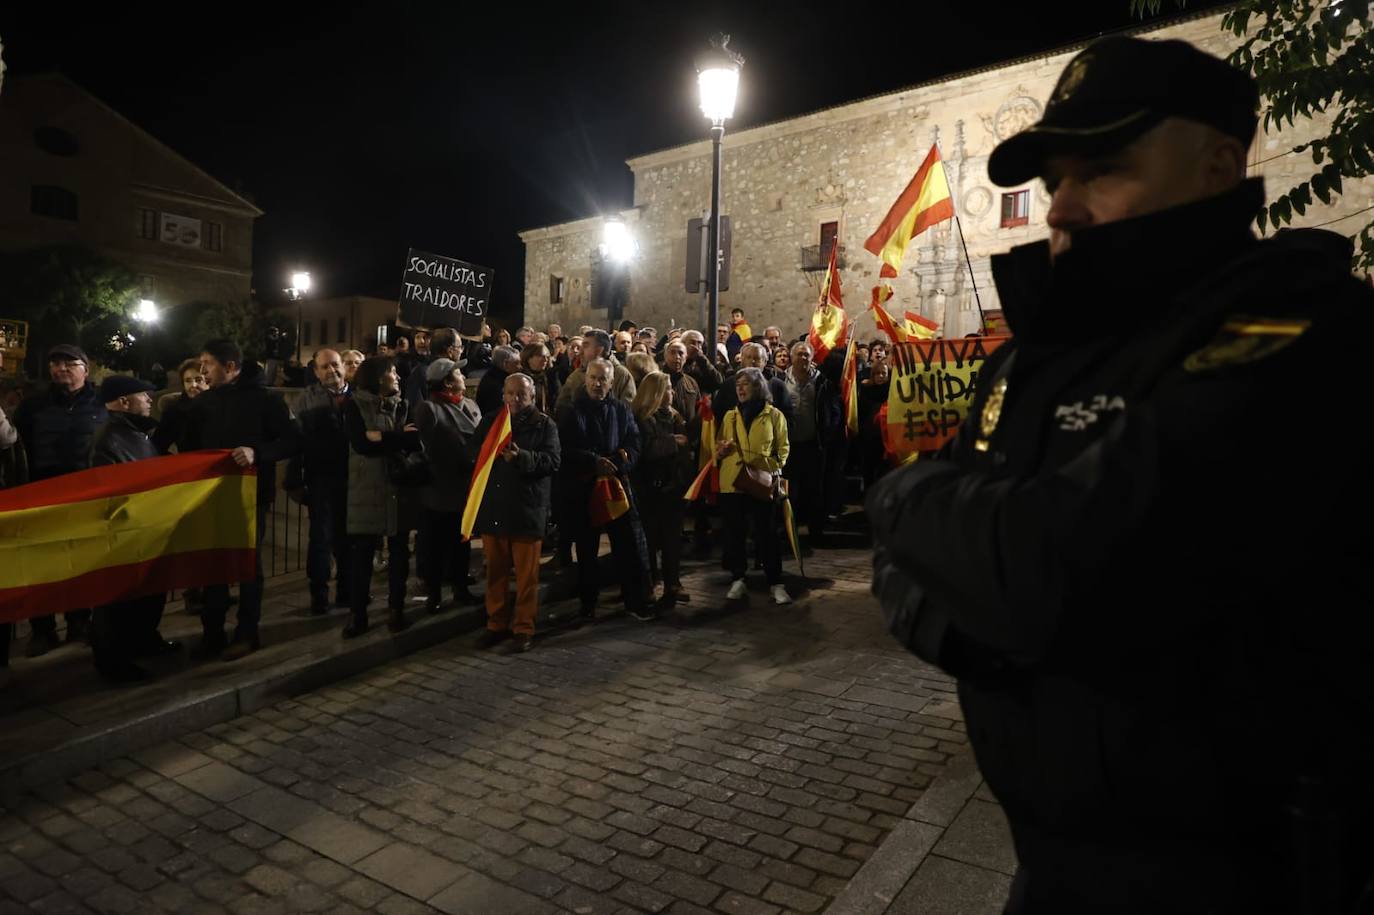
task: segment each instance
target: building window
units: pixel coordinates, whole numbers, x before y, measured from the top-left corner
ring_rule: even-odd
[[[141,208],[140,213],[140,232],[139,237],[143,239],[157,240],[160,236],[158,213],[155,209]]]
[[[71,157],[80,153],[81,147],[75,136],[61,128],[46,126],[35,130],[33,135],[36,145],[48,154],[60,157]]]
[[[35,185],[31,192],[31,210],[33,214],[61,220],[78,221],[78,197],[72,192],[60,187]]]
[[[151,275],[139,275],[139,282],[141,298],[156,299],[156,278]]]
[[[337,318],[337,340],[342,343],[347,342],[347,319],[343,317]]]
[[[307,347],[312,345],[311,335],[313,326],[311,322],[302,322],[302,339],[300,343],[301,347]]]
[[[836,242],[838,235],[838,221],[824,222],[820,227],[820,253],[822,258],[828,263],[832,247]]]
[[[1001,227],[1006,228],[1027,225],[1029,220],[1029,189],[1002,194],[1002,204]]]
[[[328,319],[323,317],[320,321],[319,332],[319,342],[322,347],[326,343],[328,335]]]
[[[564,302],[566,290],[566,282],[564,277],[557,275],[550,275],[550,304],[556,305]]]
[[[222,225],[214,222],[206,222],[203,238],[204,246],[205,250],[215,252],[222,252]]]

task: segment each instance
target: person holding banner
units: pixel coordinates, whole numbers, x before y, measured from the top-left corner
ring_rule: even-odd
[[[1090,45],[1068,62],[1038,122],[998,145],[986,164],[995,184],[1018,188],[1039,177],[1049,194],[1049,238],[994,257],[992,269],[1013,336],[979,371],[973,408],[938,460],[919,460],[879,481],[865,500],[875,540],[873,585],[893,634],[910,650],[954,675],[978,766],[1007,813],[1019,863],[1006,912],[1223,913],[1365,912],[1374,893],[1374,687],[1367,545],[1356,532],[1374,507],[1361,416],[1368,371],[1350,334],[1374,313],[1374,292],[1350,275],[1350,261],[1307,249],[1300,230],[1257,240],[1251,227],[1264,202],[1263,179],[1248,175],[1261,94],[1244,72],[1181,41],[1110,37]]]
[[[276,486],[275,463],[293,456],[300,449],[300,433],[281,395],[268,389],[262,369],[255,361],[245,361],[239,345],[227,339],[208,340],[201,352],[202,373],[211,388],[194,400],[186,431],[187,450],[230,448],[237,466],[257,468],[256,536],[259,546],[265,533],[268,509],[274,499]],[[197,653],[205,659],[222,655],[227,662],[241,658],[260,648],[259,626],[263,585],[262,558],[259,550],[254,579],[240,583],[238,615],[232,643],[225,638],[224,627],[229,605],[229,586],[217,585],[205,587],[205,607],[201,615],[203,638]]]
[[[584,385],[558,423],[562,449],[560,496],[565,502],[560,525],[566,521],[577,548],[578,585],[582,618],[593,618],[600,586],[598,553],[603,529],[610,542],[614,566],[620,575],[622,592],[627,610],[638,617],[647,618],[648,573],[647,548],[637,514],[625,504],[627,480],[640,457],[640,433],[629,407],[611,395],[614,373],[611,363],[599,358],[586,367]]]
[[[149,673],[133,661],[141,655],[162,655],[180,651],[181,643],[162,639],[158,630],[165,604],[166,592],[95,607],[92,621],[92,645],[95,667],[102,676],[115,683],[141,682],[149,678]],[[158,457],[158,451],[149,436],[155,425],[151,417],[153,384],[129,376],[113,375],[101,381],[100,398],[105,404],[109,417],[93,439],[91,461],[92,467],[126,463]]]
[[[745,533],[752,527],[755,554],[762,563],[773,603],[779,605],[791,604],[791,599],[781,581],[781,552],[774,520],[775,516],[772,492],[790,453],[787,421],[771,401],[771,395],[760,368],[745,367],[734,374],[737,406],[730,409],[721,422],[716,453],[720,466],[720,501],[725,539],[724,558],[733,579],[726,598],[732,601],[747,600]],[[772,479],[771,487],[763,481]]]
[[[486,596],[487,626],[481,644],[489,648],[513,636],[517,652],[532,649],[538,605],[539,563],[550,505],[551,479],[561,465],[560,437],[554,421],[534,407],[534,382],[521,372],[507,377],[503,394],[503,409],[484,417],[471,440],[476,468],[465,512],[475,513],[471,530],[481,536],[486,565]],[[507,594],[513,568],[516,588],[513,619],[507,608]],[[508,426],[508,435],[496,436]]]

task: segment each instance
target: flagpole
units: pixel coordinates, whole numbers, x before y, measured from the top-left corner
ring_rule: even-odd
[[[954,195],[954,189],[950,185],[949,190],[956,226],[960,239],[970,277],[976,305],[980,316],[980,332],[987,334],[986,316],[981,305],[981,300],[976,283],[976,279],[958,215],[958,207]],[[942,167],[944,160],[943,152],[937,142],[936,147],[939,151]],[[946,179],[948,184],[948,174],[946,170]]]

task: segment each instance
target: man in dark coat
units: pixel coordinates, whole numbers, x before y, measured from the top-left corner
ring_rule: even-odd
[[[1367,386],[1362,359],[1350,358],[1349,335],[1374,309],[1374,294],[1332,258],[1283,237],[1257,241],[1250,226],[1263,201],[1262,181],[1246,177],[1259,94],[1248,76],[1182,42],[1114,37],[1093,44],[1069,62],[1039,122],[992,151],[988,174],[1003,187],[1045,179],[1050,237],[994,258],[993,273],[1014,338],[980,369],[972,411],[941,459],[916,462],[883,478],[866,499],[876,544],[874,587],[894,632],[911,650],[956,675],[970,739],[986,781],[1007,812],[1020,864],[1007,911],[1149,913],[1355,912],[1370,893],[1374,852],[1374,688],[1367,669],[1371,633],[1364,541],[1348,531],[1373,508],[1366,450],[1351,443],[1351,409]]]
[[[512,346],[498,346],[492,351],[491,362],[479,382],[476,397],[477,405],[484,416],[498,412],[503,404],[505,382],[510,374],[517,372],[519,367],[519,354]]]
[[[563,456],[559,494],[566,502],[565,516],[577,548],[578,583],[582,617],[593,617],[599,589],[598,556],[602,529],[590,516],[589,503],[599,477],[617,478],[629,494],[628,476],[639,456],[639,432],[632,413],[622,401],[610,396],[614,375],[612,364],[599,358],[586,367],[584,389],[578,392],[558,424]],[[615,567],[619,573],[626,609],[637,614],[647,607],[647,549],[633,509],[605,524],[604,530],[610,542]]]
[[[551,479],[561,464],[560,436],[552,419],[535,408],[533,381],[521,372],[506,378],[503,402],[510,412],[511,436],[493,461],[472,530],[482,538],[487,570],[486,605],[488,620],[483,642],[488,647],[514,635],[516,649],[523,652],[532,648],[538,604],[539,562],[550,504]],[[494,424],[501,418],[501,408],[485,416],[471,440],[475,462]],[[507,608],[507,593],[512,567],[515,573],[516,593],[513,622]]]
[[[47,361],[51,382],[47,389],[24,400],[15,413],[14,425],[26,450],[30,482],[43,480],[89,468],[92,439],[108,416],[96,386],[88,380],[89,360],[83,350],[74,345],[62,344],[50,349]],[[57,635],[55,618],[50,615],[31,618],[32,637],[27,649],[28,657],[40,656],[62,645]],[[79,609],[66,612],[67,643],[84,641],[89,633],[90,609]]]
[[[238,345],[225,339],[207,341],[201,352],[203,373],[211,388],[195,399],[186,432],[188,450],[231,449],[237,465],[257,467],[257,574],[254,580],[240,583],[238,618],[232,645],[227,642],[223,628],[228,608],[229,586],[218,585],[205,588],[206,606],[202,613],[203,641],[198,653],[202,658],[223,655],[226,661],[240,658],[260,648],[259,625],[263,582],[261,548],[267,514],[275,492],[275,462],[290,458],[300,447],[300,433],[280,395],[268,389],[260,367],[254,362],[245,363]]]
[[[121,683],[138,682],[149,678],[148,672],[133,662],[139,656],[168,654],[180,650],[180,643],[163,640],[158,630],[165,604],[165,592],[100,606],[94,609],[92,627],[92,646],[96,669],[107,679]],[[156,458],[159,453],[149,437],[155,425],[151,418],[153,385],[130,376],[111,375],[102,382],[99,395],[108,412],[108,418],[92,442],[91,466],[102,466]]]
[[[351,580],[346,520],[349,443],[344,420],[345,409],[352,397],[352,390],[345,378],[341,355],[332,349],[321,349],[315,353],[312,362],[317,383],[307,387],[296,403],[296,421],[299,427],[301,448],[289,461],[283,487],[293,499],[308,506],[309,528],[307,555],[307,575],[310,582],[312,614],[323,615],[329,611],[328,587],[331,575],[330,556],[335,560],[335,606],[348,606]]]

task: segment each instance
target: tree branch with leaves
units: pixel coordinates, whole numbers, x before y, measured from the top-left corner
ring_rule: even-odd
[[[1374,35],[1370,31],[1370,0],[1241,0],[1223,16],[1222,29],[1243,40],[1227,61],[1255,78],[1264,103],[1260,122],[1266,134],[1294,126],[1298,119],[1328,114],[1332,120],[1327,134],[1292,148],[1291,153],[1312,155],[1313,174],[1278,196],[1256,215],[1260,230],[1292,223],[1295,215],[1302,216],[1317,199],[1328,206],[1343,193],[1345,180],[1374,176]],[[1370,215],[1362,228],[1345,233],[1358,238],[1355,269],[1374,270],[1374,217]],[[1129,0],[1133,14],[1158,13],[1163,0]],[[1322,225],[1330,224],[1374,211],[1373,205]]]

